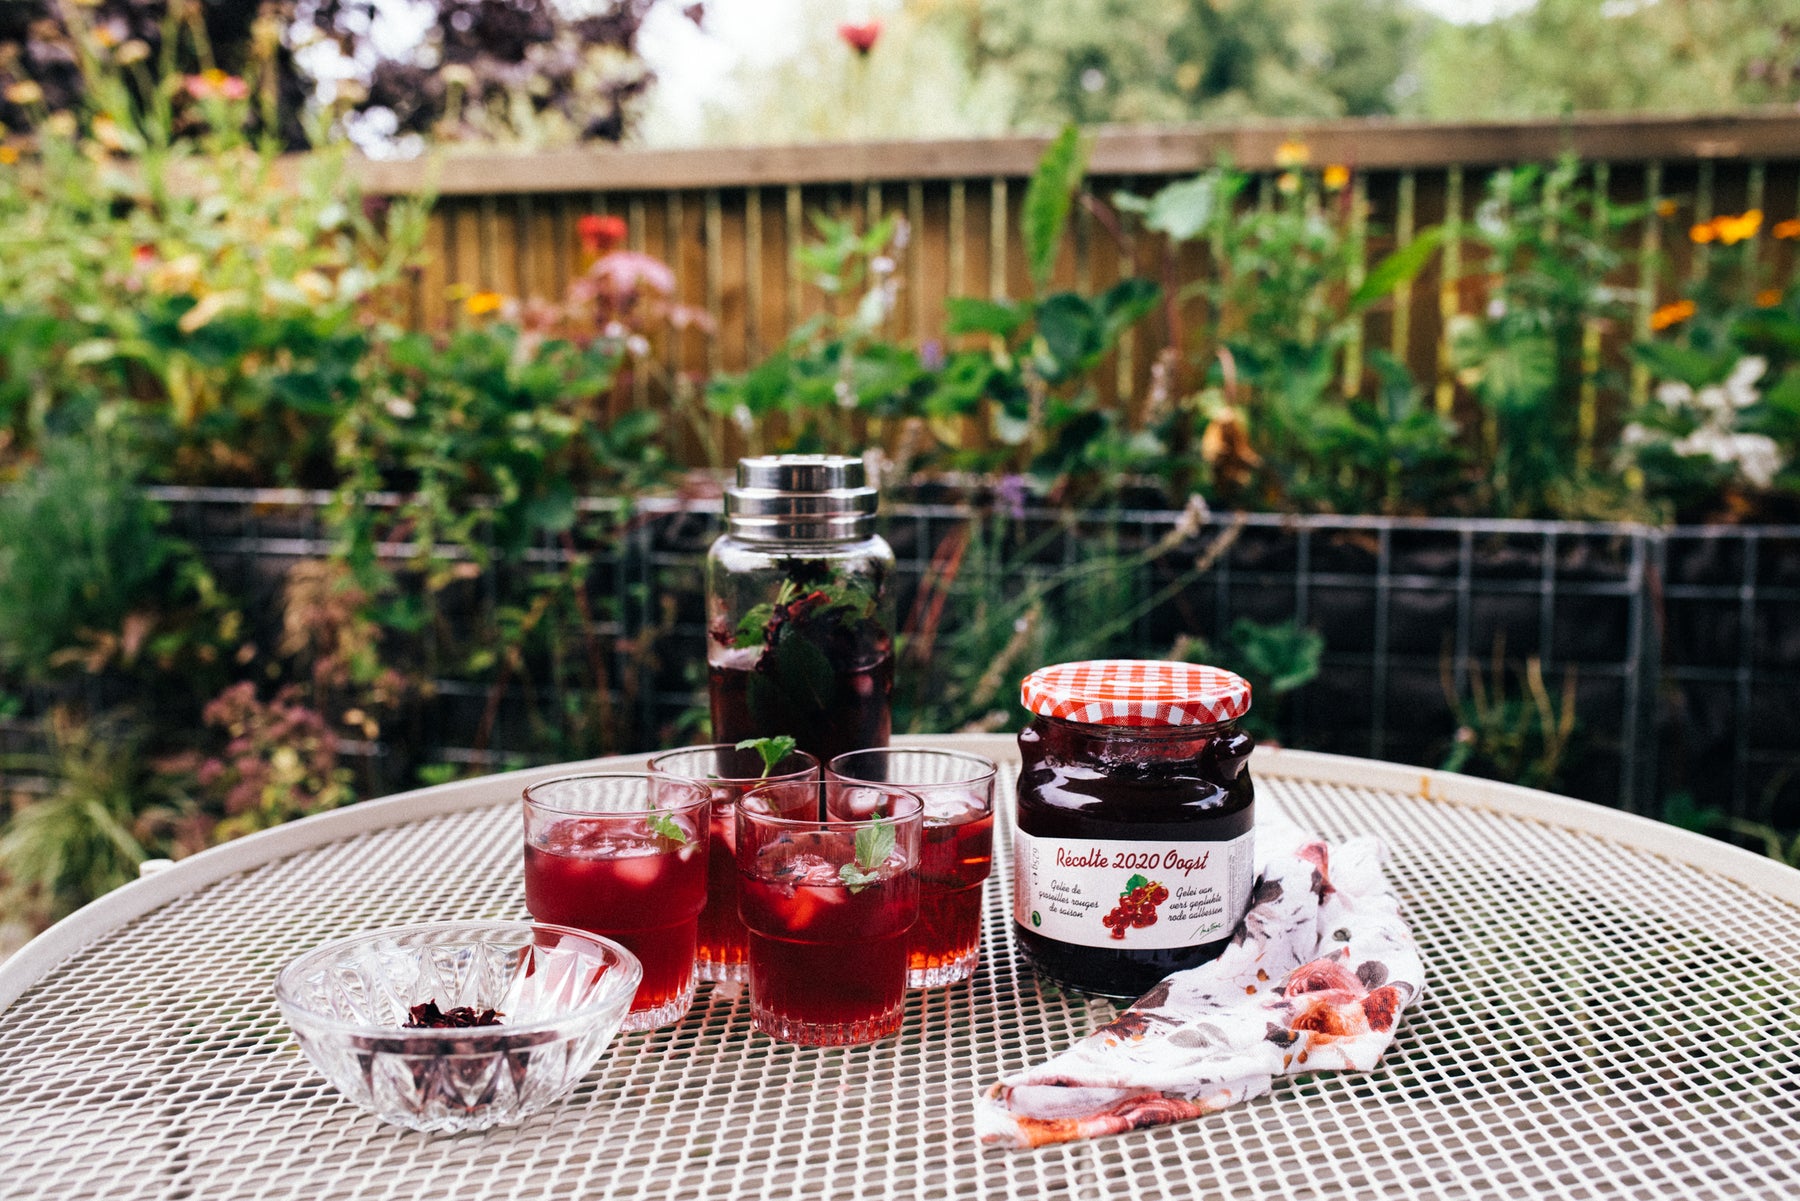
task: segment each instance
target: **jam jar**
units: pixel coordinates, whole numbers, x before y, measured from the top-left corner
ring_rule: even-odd
[[[1247,909],[1253,884],[1253,788],[1248,762],[1255,740],[1236,726],[1250,706],[1250,684],[1231,672],[1199,664],[1131,660],[1064,663],[1033,672],[1022,683],[1022,701],[1035,718],[1018,736],[1022,765],[1016,810],[1014,914],[1019,945],[1039,974],[1080,991],[1136,999],[1169,974],[1217,958]]]
[[[735,484],[725,491],[726,532],[711,545],[706,566],[708,687],[714,740],[726,743],[788,734],[822,763],[847,751],[888,745],[891,729],[890,698],[894,669],[891,579],[896,558],[887,543],[874,531],[878,500],[861,459],[841,456],[792,454],[741,459]]]

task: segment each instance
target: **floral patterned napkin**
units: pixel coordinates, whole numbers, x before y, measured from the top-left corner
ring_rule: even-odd
[[[1425,976],[1416,944],[1380,869],[1387,850],[1377,839],[1363,836],[1333,847],[1271,811],[1260,813],[1256,831],[1259,874],[1250,909],[1218,960],[1170,976],[1113,1021],[1047,1062],[994,1084],[976,1098],[976,1128],[981,1141],[1032,1147],[1195,1118],[1264,1094],[1277,1076],[1334,1069],[1372,1070],[1393,1040],[1401,1013],[1421,997]]]

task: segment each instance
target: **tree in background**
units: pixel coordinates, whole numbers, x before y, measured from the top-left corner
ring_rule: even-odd
[[[1542,0],[1513,16],[1480,25],[1441,25],[1425,50],[1420,69],[1423,86],[1421,109],[1428,116],[1457,120],[1552,115],[1568,111],[1720,111],[1751,105],[1800,102],[1800,0]]]
[[[1178,3],[1144,3],[1139,0],[964,0],[936,5],[962,22],[976,70],[998,70],[1016,85],[1015,123],[1028,126],[1066,121],[1138,123],[1198,119],[1238,119],[1256,116],[1323,118],[1393,113],[1406,106],[1412,84],[1408,68],[1434,21],[1403,0],[1184,0]]]
[[[363,144],[414,149],[423,138],[542,143],[622,139],[631,122],[634,102],[653,81],[635,48],[639,29],[654,0],[599,0],[571,11],[557,0],[438,0],[402,5],[373,0],[143,0],[7,0],[0,4],[0,125],[12,130],[31,127],[45,113],[76,112],[83,101],[84,59],[96,45],[123,67],[146,105],[153,82],[186,75],[233,100],[237,89],[253,89],[252,113],[259,132],[274,132],[288,148],[306,145],[309,118],[323,110]],[[402,12],[411,38],[376,35]]]

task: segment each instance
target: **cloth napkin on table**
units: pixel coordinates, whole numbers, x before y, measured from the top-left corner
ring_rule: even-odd
[[[1393,1040],[1402,1013],[1422,996],[1425,972],[1414,940],[1380,868],[1387,849],[1373,837],[1359,837],[1334,848],[1274,812],[1264,812],[1256,824],[1258,879],[1247,914],[1218,960],[1170,975],[1120,1016],[1047,1062],[994,1084],[976,1098],[976,1129],[981,1141],[1031,1147],[1196,1118],[1261,1095],[1277,1076],[1325,1070],[1372,1070]]]

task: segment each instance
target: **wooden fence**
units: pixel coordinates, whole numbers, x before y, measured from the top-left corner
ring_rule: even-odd
[[[792,257],[818,212],[862,220],[894,212],[907,218],[911,235],[897,266],[903,289],[889,332],[918,342],[938,334],[947,296],[1019,296],[1030,287],[1017,230],[1024,184],[1046,142],[1039,137],[664,151],[613,149],[517,155],[460,155],[432,162],[362,164],[362,182],[375,193],[435,193],[426,262],[414,295],[414,320],[432,326],[448,320],[458,286],[519,296],[558,296],[581,265],[575,221],[588,212],[625,218],[630,247],[662,258],[675,269],[682,301],[709,311],[714,327],[657,338],[654,352],[668,370],[698,375],[741,369],[771,350],[799,322],[834,303],[797,274]],[[1090,187],[1102,198],[1121,188],[1144,192],[1224,160],[1257,174],[1259,195],[1269,196],[1282,142],[1303,142],[1314,168],[1337,162],[1352,167],[1357,228],[1369,264],[1432,225],[1471,221],[1487,175],[1499,165],[1549,161],[1567,149],[1587,163],[1610,202],[1675,201],[1629,231],[1635,261],[1624,284],[1642,289],[1634,330],[1594,331],[1597,361],[1646,328],[1657,296],[1700,266],[1685,230],[1715,215],[1757,208],[1768,214],[1755,253],[1783,255],[1776,267],[1791,273],[1793,254],[1766,241],[1771,224],[1800,214],[1800,114],[1784,110],[1692,118],[1611,118],[1457,126],[1377,120],[1099,131],[1090,161]],[[1447,412],[1460,404],[1444,335],[1449,317],[1484,303],[1481,261],[1468,244],[1452,235],[1427,272],[1370,315],[1349,357],[1353,366],[1369,344],[1388,347],[1411,366]],[[1155,273],[1160,253],[1146,241],[1121,245],[1079,210],[1060,257],[1059,283],[1101,289],[1127,273]],[[1153,316],[1120,348],[1114,382],[1118,395],[1139,395],[1163,330]],[[1625,397],[1599,397],[1590,380],[1579,399],[1590,434]],[[1197,247],[1178,262],[1178,275],[1205,270]],[[1628,389],[1641,396],[1646,382],[1639,374]]]

